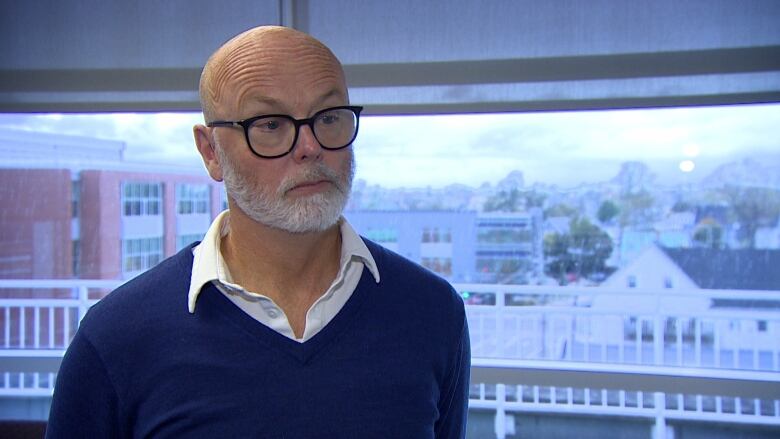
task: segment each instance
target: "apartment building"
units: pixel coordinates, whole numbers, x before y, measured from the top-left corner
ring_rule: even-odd
[[[222,185],[210,179],[202,169],[130,162],[123,158],[125,143],[88,138],[10,130],[0,130],[0,152],[6,157],[0,167],[0,277],[19,279],[47,279],[70,278],[99,279],[130,279],[204,235],[211,221],[226,204]],[[26,295],[23,291],[9,291],[3,293]],[[59,290],[55,295],[71,294]]]
[[[344,214],[353,226],[364,236],[377,242],[411,260],[417,262],[452,282],[459,283],[527,283],[542,272],[543,256],[540,212],[515,213],[462,211],[349,211]]]

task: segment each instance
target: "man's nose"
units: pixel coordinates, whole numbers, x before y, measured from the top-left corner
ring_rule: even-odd
[[[293,156],[296,161],[306,161],[317,160],[321,158],[323,148],[315,136],[312,129],[309,125],[304,124],[300,126],[298,135],[293,152]]]

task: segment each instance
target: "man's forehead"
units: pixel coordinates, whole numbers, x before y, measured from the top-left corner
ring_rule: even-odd
[[[259,74],[252,79],[245,75],[233,83],[224,87],[220,106],[229,112],[231,117],[249,117],[262,113],[277,113],[293,115],[297,117],[303,117],[328,106],[343,105],[348,104],[348,93],[344,84],[336,74],[320,75],[265,75]]]
[[[271,96],[258,92],[254,92],[249,91],[244,95],[241,104],[248,107],[288,112],[293,110],[299,100],[292,96]],[[305,93],[307,102],[306,103],[316,109],[320,107],[331,105],[342,105],[348,102],[347,94],[340,88],[335,87],[323,93]]]
[[[248,52],[233,60],[226,66],[223,79],[233,84],[240,84],[244,82],[255,82],[259,85],[272,87],[286,83],[333,82],[344,83],[343,70],[337,60],[325,54],[302,50],[294,52],[288,52],[277,50],[272,51],[260,51],[253,54]]]
[[[244,33],[233,39],[218,50],[217,63],[217,68],[229,72],[242,69],[246,66],[251,66],[265,70],[270,74],[277,72],[295,72],[301,69],[328,69],[341,70],[341,64],[332,52],[326,46],[316,39],[304,33],[293,29],[272,26],[258,28]]]
[[[301,100],[300,95],[308,99],[330,99],[335,92],[340,94],[340,102],[346,103],[347,93],[343,70],[340,63],[329,49],[313,37],[292,29],[273,27],[249,31],[226,43],[210,61],[204,83],[206,96],[216,108],[236,107],[242,108],[244,104],[253,102],[275,108]]]

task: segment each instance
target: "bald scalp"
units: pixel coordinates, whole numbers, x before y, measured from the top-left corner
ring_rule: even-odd
[[[226,94],[244,78],[253,75],[262,75],[264,71],[273,69],[277,62],[289,62],[299,59],[313,60],[335,70],[334,74],[339,75],[343,81],[343,71],[340,63],[330,49],[314,37],[294,29],[280,26],[261,26],[246,31],[232,38],[211,55],[204,67],[200,78],[199,95],[204,118],[207,123],[219,118],[224,106]]]

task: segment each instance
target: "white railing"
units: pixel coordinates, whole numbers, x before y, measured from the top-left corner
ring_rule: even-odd
[[[57,296],[70,295],[65,298],[0,298],[0,319],[2,319],[0,349],[65,349],[70,342],[81,319],[89,308],[98,301],[97,297],[91,297],[90,292],[109,291],[117,286],[120,281],[92,280],[0,280],[0,292],[11,290],[30,290],[57,291]]]
[[[0,298],[0,372],[0,396],[51,396],[57,369],[65,350],[73,337],[80,321],[90,306],[97,302],[99,297],[117,286],[121,282],[109,280],[2,280],[0,282],[0,294],[12,290],[38,291],[44,293],[52,293],[64,298]]]
[[[780,291],[680,290],[620,290],[595,287],[561,287],[471,284],[456,284],[456,289],[476,304],[466,307],[471,334],[473,356],[483,358],[521,359],[611,363],[780,371]],[[713,302],[734,299],[769,308],[718,308],[712,306]]]
[[[496,436],[503,439],[511,412],[551,412],[643,417],[655,420],[653,438],[669,438],[667,420],[713,421],[780,426],[780,291],[661,290],[618,290],[595,287],[570,287],[458,284],[456,288],[466,299],[472,342],[472,386],[470,407],[496,410]],[[713,307],[714,303],[732,300],[756,305],[764,308]]]
[[[780,291],[664,290],[660,291],[616,290],[594,287],[567,287],[458,284],[453,286],[464,296],[471,333],[473,363],[470,407],[494,409],[503,418],[514,412],[558,412],[649,417],[656,419],[656,430],[663,431],[666,419],[676,419],[780,425],[780,311]],[[68,298],[0,299],[0,396],[51,396],[58,363],[86,310],[105,292],[117,286],[120,281],[52,280],[0,280],[0,292],[17,289],[70,291]],[[738,300],[767,307],[748,309],[712,307],[713,300]]]

